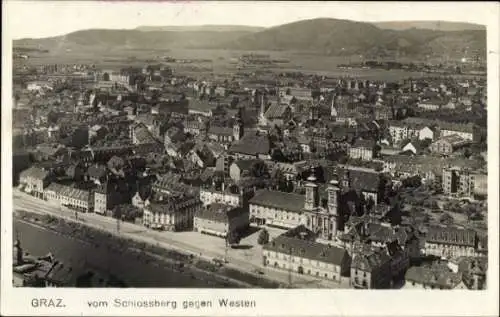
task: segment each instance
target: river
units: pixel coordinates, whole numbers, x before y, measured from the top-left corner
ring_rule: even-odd
[[[96,247],[81,241],[66,237],[52,231],[23,222],[15,219],[13,236],[18,237],[24,250],[35,256],[42,256],[51,252],[55,258],[70,266],[86,262],[91,270],[97,270],[105,274],[109,272],[124,282],[130,287],[138,287],[163,288],[167,287],[178,288],[186,287],[197,288],[204,288],[223,287],[223,283],[209,282],[205,280],[191,278],[191,272],[178,272],[163,266],[159,260],[146,262],[146,257],[134,252],[126,253],[119,253],[111,251],[103,247]]]

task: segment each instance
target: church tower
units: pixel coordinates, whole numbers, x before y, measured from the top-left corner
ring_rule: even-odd
[[[244,132],[244,127],[241,113],[242,109],[240,108],[238,116],[236,119],[236,121],[233,126],[233,137],[235,141],[239,141],[243,136]]]
[[[259,125],[264,126],[268,125],[267,124],[267,121],[265,115],[266,108],[264,95],[265,94],[261,93],[260,98],[260,103],[259,120]]]
[[[316,183],[316,178],[314,175],[314,171],[307,179],[305,186],[306,191],[305,204],[304,206],[305,210],[311,211],[317,209],[319,205],[319,193],[318,186]]]
[[[328,186],[327,193],[328,191],[328,214],[332,216],[331,229],[331,233],[333,237],[335,237],[339,228],[339,219],[340,219],[338,210],[339,200],[339,194],[340,190],[337,178],[331,180]]]
[[[330,108],[331,113],[331,117],[336,118],[338,115],[336,104],[337,98],[337,94],[334,94],[332,97],[331,110]]]

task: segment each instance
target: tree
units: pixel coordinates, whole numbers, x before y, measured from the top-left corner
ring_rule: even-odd
[[[260,161],[253,164],[251,174],[255,177],[261,177],[266,173],[267,169],[265,163],[261,161]]]
[[[373,198],[370,195],[366,203],[366,208],[367,212],[371,212],[374,206],[375,206],[375,202]]]
[[[471,150],[468,148],[467,147],[464,151],[464,157],[468,159],[472,154]]]
[[[132,205],[122,204],[124,205],[119,205],[114,207],[113,212],[113,218],[120,219],[124,221],[135,221],[135,219],[141,217],[142,213],[140,209]]]
[[[259,241],[257,241],[259,245],[263,245],[268,243],[270,238],[269,233],[266,229],[264,229],[259,233],[258,240]]]
[[[417,175],[411,177],[409,177],[403,180],[402,183],[404,187],[411,187],[415,188],[419,187],[422,183],[421,181],[421,177]]]
[[[226,236],[226,242],[231,246],[239,244],[241,240],[241,238],[237,232],[234,231],[230,231]]]
[[[453,224],[454,219],[450,214],[446,213],[444,213],[439,219],[440,223],[444,224],[449,225]]]

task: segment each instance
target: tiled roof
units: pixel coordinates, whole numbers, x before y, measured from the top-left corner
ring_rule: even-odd
[[[211,126],[210,127],[208,131],[208,134],[222,135],[227,136],[232,136],[233,134],[233,129],[229,127]]]
[[[141,124],[137,124],[137,125],[133,127],[135,135],[136,140],[137,138],[138,143],[153,143],[157,142],[157,141],[150,132],[145,125]]]
[[[265,117],[269,119],[282,118],[283,118],[286,112],[289,107],[288,105],[279,104],[277,103],[273,103],[265,113]]]
[[[52,183],[44,190],[47,191],[52,191],[58,193],[60,193],[65,186],[57,183]]]
[[[465,132],[472,133],[474,130],[474,124],[472,123],[467,124],[463,124],[447,122],[442,122],[439,124],[440,130],[448,130],[452,131]]]
[[[264,250],[272,251],[286,254],[290,254],[297,257],[328,263],[341,266],[348,254],[347,251],[341,248],[318,243],[298,238],[288,237],[284,235],[280,235],[267,244],[263,246]]]
[[[213,203],[207,208],[203,208],[196,213],[195,217],[220,222],[227,223],[230,219],[239,215],[245,211],[241,208],[222,204]]]
[[[190,206],[194,202],[192,197],[186,196],[172,196],[168,195],[168,196],[159,198],[162,200],[157,200],[151,203],[147,208],[154,213],[172,214],[176,212],[185,210],[186,207]]]
[[[452,145],[453,146],[460,146],[468,143],[469,141],[466,140],[461,137],[457,134],[453,134],[441,138],[436,141],[437,142],[446,142]]]
[[[181,129],[175,126],[173,126],[166,131],[165,135],[169,137],[172,142],[180,142],[185,140],[186,138],[185,134],[183,133]]]
[[[87,171],[88,175],[92,178],[99,179],[103,178],[106,174],[107,168],[104,166],[93,165],[89,167]]]
[[[380,180],[380,173],[372,170],[359,168],[349,166],[339,171],[339,175],[343,173],[344,175],[348,177],[351,188],[357,190],[374,192],[378,192],[379,188]]]
[[[20,175],[21,178],[29,177],[37,179],[44,179],[49,176],[49,172],[43,169],[35,167],[31,167],[21,172]]]
[[[363,253],[356,254],[353,258],[351,265],[351,268],[359,269],[361,270],[370,272],[382,266],[391,260],[389,256],[385,251],[381,250],[376,250],[378,251],[373,251],[367,254]]]
[[[431,156],[413,156],[395,155],[384,157],[384,161],[392,163],[396,163],[397,169],[406,170],[413,170],[418,169],[424,172],[431,171],[437,175],[441,175],[443,168],[448,166],[467,167],[474,169],[479,168],[481,163],[476,160],[472,160],[461,158],[438,158]]]
[[[250,170],[251,170],[255,163],[262,162],[261,160],[254,159],[252,160],[238,160],[233,163],[237,165],[241,171]]]
[[[260,206],[276,208],[298,213],[302,212],[304,207],[305,197],[302,195],[292,193],[288,193],[277,191],[263,190],[259,190],[255,195],[249,202],[251,204],[260,205]]]
[[[462,280],[462,274],[449,271],[442,269],[427,267],[410,267],[406,273],[405,278],[406,282],[413,282],[421,284],[449,289],[456,287]]]
[[[59,195],[70,198],[82,201],[88,201],[90,197],[90,192],[88,191],[72,187],[62,185],[62,187],[59,192]]]
[[[269,154],[271,148],[269,139],[267,135],[257,135],[247,134],[240,140],[232,145],[229,151],[235,153],[240,153],[250,155]]]
[[[471,247],[475,247],[477,235],[475,231],[466,229],[455,228],[449,227],[430,227],[427,233],[426,238],[426,242],[432,243],[447,244],[463,246]]]
[[[181,176],[177,174],[170,173],[160,176],[159,178],[155,183],[154,181],[153,187],[163,188],[167,189],[180,182]]]
[[[224,153],[225,149],[224,148],[221,144],[217,143],[209,142],[211,143],[206,143],[204,144],[209,151],[212,152],[215,157],[219,157],[220,155]]]
[[[353,145],[352,147],[359,148],[357,147],[362,147],[366,148],[371,149],[375,146],[375,142],[374,140],[358,139],[357,139]]]

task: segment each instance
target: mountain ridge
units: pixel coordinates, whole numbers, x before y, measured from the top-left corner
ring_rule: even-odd
[[[456,31],[479,30],[486,30],[486,27],[484,25],[471,23],[460,22],[442,21],[437,20],[433,21],[396,21],[374,22],[371,23],[382,29],[397,30],[406,30],[414,28],[419,29],[424,29],[440,31]]]
[[[252,26],[242,25],[203,25],[181,26],[154,26],[145,25],[141,26],[137,26],[134,30],[145,31],[143,32],[156,31],[176,31],[174,32],[183,31],[201,31],[224,32],[232,31],[247,32],[256,32],[261,31],[265,29],[265,27]]]
[[[96,29],[76,31],[62,36],[40,39],[24,39],[14,41],[14,46],[28,47],[32,46],[41,47],[46,49],[57,48],[142,48],[154,49],[181,48],[231,49],[235,50],[252,51],[264,50],[271,51],[290,50],[309,51],[329,55],[357,54],[371,56],[395,55],[400,56],[423,56],[441,54],[486,54],[486,30],[452,30],[448,31],[412,28],[402,30],[384,29],[372,23],[339,19],[319,18],[293,22],[260,30],[236,30],[239,26],[210,26],[176,27],[168,32],[169,26],[159,27],[165,30],[150,29],[144,32],[144,27],[118,30]],[[172,31],[175,29],[183,31]]]

